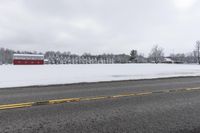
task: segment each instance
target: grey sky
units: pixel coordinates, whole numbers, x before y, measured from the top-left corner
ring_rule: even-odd
[[[131,49],[136,49],[140,52],[144,53],[148,53],[153,45],[157,44],[164,48],[166,53],[175,52],[188,52],[192,51],[196,40],[200,39],[200,1],[194,0],[0,0],[0,47],[10,48],[20,50],[43,51],[52,50],[69,51],[80,54],[85,52],[98,53],[129,53]]]

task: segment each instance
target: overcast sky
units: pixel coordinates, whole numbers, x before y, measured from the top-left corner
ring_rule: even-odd
[[[85,52],[98,53],[129,53],[131,49],[135,49],[142,53],[148,54],[153,45],[157,44],[165,49],[166,54],[173,52],[188,52],[192,51],[196,40],[200,40],[200,1],[196,0],[0,0],[0,47],[10,48],[17,50],[46,51],[51,50],[70,51],[73,53],[81,54]]]

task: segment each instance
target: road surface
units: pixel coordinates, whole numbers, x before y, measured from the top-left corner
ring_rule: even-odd
[[[150,133],[200,133],[200,77],[189,77],[187,78],[157,79],[151,80],[127,81],[112,82],[80,84],[57,86],[35,87],[13,88],[0,89],[0,106],[14,104],[61,99],[76,98],[87,98],[91,100],[85,100],[73,102],[45,105],[39,105],[35,106],[0,110],[0,133],[80,133]],[[101,99],[93,99],[96,97],[105,97]]]

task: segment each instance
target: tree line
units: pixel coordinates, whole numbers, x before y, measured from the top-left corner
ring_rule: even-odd
[[[10,49],[0,48],[0,64],[12,64],[13,56],[14,53],[23,54],[43,54],[47,63],[50,64],[106,64],[127,63],[176,63],[196,63],[200,64],[200,41],[197,41],[193,51],[189,53],[172,53],[168,56],[165,56],[164,51],[165,50],[157,45],[153,46],[147,58],[146,56],[145,58],[144,54],[139,54],[137,50],[131,50],[130,54],[105,54],[93,55],[89,53],[85,53],[81,55],[75,54],[70,53],[72,52],[64,52],[56,51],[58,52],[52,51],[48,51],[44,53],[40,52],[20,51],[15,51]]]
[[[168,56],[166,57],[164,53],[164,49],[160,47],[157,45],[154,46],[151,51],[148,58],[149,62],[158,63],[175,63],[179,64],[188,63],[188,64],[192,63],[196,63],[200,64],[200,41],[197,41],[196,43],[193,51],[189,53],[172,53]],[[167,59],[169,60],[166,60]]]

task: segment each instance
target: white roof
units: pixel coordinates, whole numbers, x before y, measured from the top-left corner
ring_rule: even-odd
[[[44,55],[36,54],[13,54],[14,57],[18,56],[23,57],[23,56],[26,57],[44,57]]]
[[[165,58],[165,61],[173,62],[174,61],[170,58]]]

